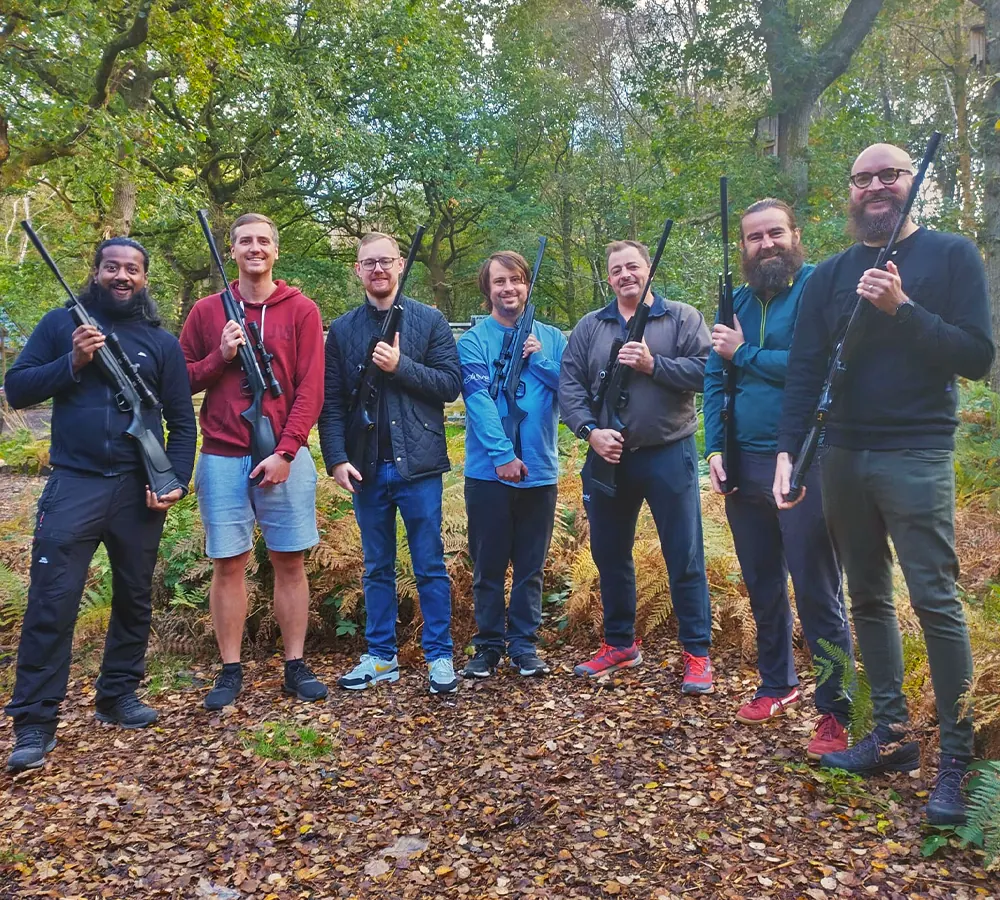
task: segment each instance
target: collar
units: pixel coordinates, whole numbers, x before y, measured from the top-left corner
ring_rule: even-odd
[[[599,320],[612,321],[617,321],[619,317],[618,303],[616,297],[596,314]],[[667,314],[667,308],[665,299],[660,295],[654,291],[653,294],[653,302],[650,306],[649,318],[657,318]]]

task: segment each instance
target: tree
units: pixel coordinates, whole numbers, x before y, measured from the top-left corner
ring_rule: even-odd
[[[1000,336],[1000,0],[984,0],[987,53],[986,69],[989,86],[984,103],[984,115],[980,133],[980,142],[984,168],[983,223],[979,233],[979,242],[984,252],[987,275],[990,286],[993,332]],[[995,360],[990,377],[991,387],[1000,392],[1000,360]]]

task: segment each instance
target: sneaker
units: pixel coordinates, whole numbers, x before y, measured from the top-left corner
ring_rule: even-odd
[[[363,654],[359,663],[348,673],[340,677],[337,682],[340,687],[350,690],[363,690],[379,682],[397,682],[399,678],[398,657],[395,655],[389,660],[368,654]]]
[[[551,669],[547,663],[533,650],[532,650],[511,658],[511,663],[518,671],[520,675],[525,677],[542,676],[550,674]]]
[[[98,706],[95,712],[95,717],[100,723],[117,725],[127,729],[139,729],[147,727],[157,721],[158,715],[155,709],[141,702],[133,691],[120,697],[110,706]]]
[[[846,729],[833,714],[827,713],[820,717],[807,748],[807,757],[818,761],[824,754],[845,751],[848,746],[848,733]]]
[[[907,772],[917,769],[920,765],[918,744],[914,742],[901,742],[883,738],[875,729],[852,747],[841,751],[825,753],[820,756],[820,765],[826,768],[837,768],[858,774],[865,775],[894,771]]]
[[[591,659],[574,667],[574,674],[582,676],[595,677],[621,669],[636,667],[642,662],[642,655],[637,645],[634,641],[630,646],[623,648],[617,648],[604,643],[596,655]]]
[[[15,745],[7,761],[7,772],[13,774],[32,769],[40,768],[44,763],[46,754],[52,751],[56,745],[56,738],[40,728],[34,727],[23,727],[15,729]]]
[[[452,659],[447,657],[430,661],[428,665],[429,683],[429,690],[431,694],[448,693],[455,693],[458,689],[458,679],[455,672]]]
[[[685,694],[708,694],[714,692],[712,664],[708,656],[695,656],[685,651],[683,655],[684,667],[684,675],[681,688],[681,692]]]
[[[478,648],[472,658],[462,671],[462,676],[466,678],[487,678],[494,674],[501,658],[501,654],[494,649]]]
[[[935,784],[925,808],[928,823],[932,825],[959,825],[966,823],[966,809],[962,791],[963,780],[966,773],[966,764],[958,759],[942,757]]]
[[[299,701],[311,702],[325,699],[328,695],[328,689],[315,675],[302,659],[291,661],[286,661],[284,669],[284,678],[282,689],[283,693],[295,696]]]
[[[204,700],[204,707],[209,710],[216,711],[234,703],[236,698],[242,692],[243,672],[241,663],[225,664],[216,679],[213,687],[207,694]]]
[[[801,694],[798,688],[794,688],[784,697],[757,696],[740,708],[735,717],[737,722],[750,725],[759,724],[782,715],[786,709],[796,707],[801,701]]]

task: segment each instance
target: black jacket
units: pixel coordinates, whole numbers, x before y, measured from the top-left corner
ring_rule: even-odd
[[[444,404],[457,398],[461,390],[461,370],[456,342],[444,317],[438,310],[404,297],[399,330],[400,362],[397,372],[384,378],[384,392],[395,465],[406,481],[442,473],[450,468],[444,430]],[[331,322],[325,350],[325,400],[319,423],[321,449],[328,474],[337,465],[347,461],[346,432],[349,419],[350,396],[360,380],[359,366],[364,363],[371,337],[380,332],[381,324],[375,308],[367,301]],[[373,471],[376,461],[370,451],[366,467]]]
[[[124,433],[132,416],[117,409],[112,388],[93,362],[74,374],[71,366],[72,338],[76,325],[68,309],[59,308],[44,315],[6,376],[4,387],[9,403],[17,409],[53,399],[50,458],[52,465],[95,475],[112,476],[143,469],[136,442]],[[187,486],[192,473],[197,433],[184,357],[177,339],[171,333],[142,319],[103,321],[98,311],[87,309],[105,332],[114,331],[131,363],[137,364],[143,380],[159,398],[170,436],[165,451],[180,482]],[[164,442],[160,409],[145,409],[142,415],[146,426]]]

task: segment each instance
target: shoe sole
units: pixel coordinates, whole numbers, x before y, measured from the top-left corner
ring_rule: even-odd
[[[458,692],[458,682],[457,681],[450,687],[437,687],[432,684],[429,687],[429,693],[433,695],[444,694],[453,694]]]
[[[148,722],[138,723],[125,723],[111,716],[99,712],[95,712],[95,719],[102,724],[118,726],[127,730],[139,730],[149,727],[158,721],[158,717]]]
[[[551,668],[539,668],[527,669],[518,667],[519,676],[528,677],[538,677],[547,675],[551,673]]]
[[[957,825],[964,825],[967,821],[967,814],[963,813],[960,815],[951,815],[945,814],[935,815],[930,812],[925,805],[924,810],[926,818],[928,824],[936,826]]]
[[[786,710],[794,708],[801,704],[801,700],[796,700],[781,706],[778,711],[763,719],[751,719],[742,717],[738,714],[734,717],[736,721],[742,724],[751,725],[763,724],[774,719],[782,717]]]
[[[642,663],[643,658],[640,652],[635,659],[629,660],[609,666],[598,672],[590,672],[586,670],[582,670],[578,667],[574,668],[574,674],[580,676],[595,678],[599,678],[605,674],[623,669],[627,669],[636,667]]]
[[[687,695],[707,695],[715,692],[715,688],[714,683],[706,686],[696,685],[682,685],[681,689],[681,693]]]
[[[496,667],[487,672],[471,672],[464,670],[460,673],[462,678],[471,679],[483,679],[491,677],[496,674]]]
[[[22,772],[34,770],[43,767],[46,761],[46,755],[54,750],[57,742],[55,738],[52,738],[44,749],[42,758],[36,762],[21,766],[7,766],[6,770],[8,774],[17,774]]]
[[[304,696],[294,689],[292,689],[283,684],[282,687],[282,692],[286,695],[294,697],[302,702],[316,702],[327,699],[328,695],[328,691],[324,691],[322,695],[311,697]]]
[[[358,684],[347,684],[342,679],[338,679],[337,684],[342,688],[348,690],[364,690],[381,682],[385,682],[394,683],[399,681],[399,672],[397,671],[376,676],[375,678]]]

